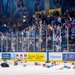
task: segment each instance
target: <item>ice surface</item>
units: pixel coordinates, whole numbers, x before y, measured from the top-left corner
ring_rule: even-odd
[[[13,63],[12,65],[11,63],[9,68],[4,68],[0,67],[0,75],[75,75],[75,69],[72,68],[74,67],[70,64],[66,64],[72,67],[70,68],[72,69],[67,69],[59,70],[60,68],[64,66],[64,64],[62,63],[59,65],[51,68],[47,68],[40,66],[35,66],[34,63],[25,63],[26,64],[28,65],[25,67],[23,67],[23,65],[24,63],[19,63],[19,65],[17,66],[13,66]]]

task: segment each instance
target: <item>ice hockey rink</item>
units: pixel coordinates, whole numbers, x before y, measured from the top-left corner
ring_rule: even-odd
[[[71,67],[71,69],[65,69],[67,68],[61,69],[59,68],[61,68],[65,65],[63,63],[60,63],[59,65],[49,68],[41,66],[43,65],[37,66],[39,65],[35,66],[34,63],[25,63],[27,66],[25,67],[23,67],[24,63],[22,63],[21,63],[16,66],[13,65],[13,63],[9,65],[11,66],[7,68],[4,68],[0,67],[0,75],[75,75],[75,69],[73,69],[73,65],[69,64],[71,63],[65,64]]]

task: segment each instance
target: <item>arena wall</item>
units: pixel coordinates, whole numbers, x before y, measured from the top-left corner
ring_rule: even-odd
[[[11,52],[13,53],[0,53],[0,61],[4,59],[6,59],[11,62],[17,59],[23,62],[27,62],[25,61],[30,62],[44,62],[48,61],[52,62],[56,61],[57,62],[62,62],[66,61],[71,62],[73,61],[74,63],[75,59],[75,53],[65,53],[67,52],[61,53],[49,53],[49,54],[48,56],[46,52],[33,52],[23,53],[25,52],[21,53],[23,52],[19,53],[20,52],[15,53]]]

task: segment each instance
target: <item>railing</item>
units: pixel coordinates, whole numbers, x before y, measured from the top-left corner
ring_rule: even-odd
[[[19,36],[18,34],[20,33],[18,33],[14,36],[3,36],[5,37],[1,36],[0,39],[0,52],[47,52],[45,51],[54,52],[65,52],[63,51],[69,52],[70,51],[69,48],[69,41],[68,37],[69,37],[68,33],[68,29],[65,30],[65,31],[61,29],[56,31],[53,29],[49,35],[49,33],[46,29],[45,32],[42,32],[42,35],[37,35],[37,34],[33,36],[34,35],[27,36],[23,36],[25,35]],[[34,31],[35,33],[37,32],[35,31]]]

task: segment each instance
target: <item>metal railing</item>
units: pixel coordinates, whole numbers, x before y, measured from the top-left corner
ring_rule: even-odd
[[[22,36],[24,35],[20,36],[19,36],[17,32],[16,36],[0,36],[0,52],[47,52],[45,51],[54,52],[62,52],[66,51],[69,52],[69,41],[68,37],[69,39],[68,30],[67,28],[65,31],[60,29],[61,30],[55,31],[54,28],[50,34],[49,34],[47,30],[46,29],[45,34],[42,33],[41,37],[40,35],[38,36],[34,35],[36,36]]]

